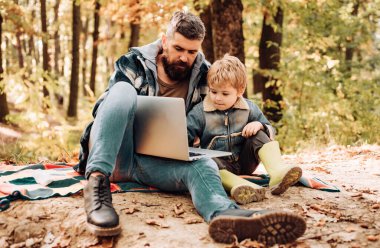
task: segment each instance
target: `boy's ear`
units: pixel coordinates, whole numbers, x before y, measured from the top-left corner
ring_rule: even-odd
[[[244,89],[241,89],[239,90],[237,95],[239,96],[237,97],[242,97],[244,93]]]

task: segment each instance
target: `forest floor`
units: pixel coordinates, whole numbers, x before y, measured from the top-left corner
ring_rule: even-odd
[[[83,199],[81,194],[65,197],[34,201],[19,200],[12,203],[9,209],[0,213],[0,247],[155,247],[159,248],[170,247],[224,247],[262,247],[257,242],[244,241],[229,245],[216,243],[208,236],[208,224],[203,221],[194,208],[189,195],[185,194],[149,193],[121,193],[113,195],[114,206],[119,214],[123,231],[118,237],[98,239],[86,231],[86,218],[83,206]],[[283,196],[273,196],[269,194],[263,202],[247,204],[241,207],[250,209],[259,208],[269,208],[289,210],[298,213],[306,219],[308,227],[305,234],[294,243],[275,247],[380,247],[380,146],[364,145],[359,147],[350,147],[332,146],[284,156],[286,163],[301,166],[306,174],[315,176],[338,187],[342,192],[336,193],[326,192],[299,186],[291,187]]]

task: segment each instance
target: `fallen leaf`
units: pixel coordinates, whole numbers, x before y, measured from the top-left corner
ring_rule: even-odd
[[[158,226],[162,228],[170,228],[168,227],[170,226],[165,223],[160,223],[153,219],[148,219],[147,221],[146,219],[146,223],[150,225],[153,225]]]
[[[182,214],[186,212],[182,209],[182,204],[177,204],[176,206],[175,204],[174,211],[175,215],[178,216],[182,215]]]
[[[370,207],[373,209],[379,209],[380,208],[380,204],[375,204]]]
[[[148,219],[147,221],[146,219],[146,223],[149,225],[155,225],[160,226],[160,225],[156,220],[152,219]]]
[[[148,207],[157,206],[162,206],[160,204],[148,203],[141,203],[142,206]]]
[[[318,211],[322,211],[321,205],[317,204],[314,204],[310,205],[310,208],[315,210]]]
[[[360,227],[368,229],[369,227],[368,223],[362,223],[361,222]]]
[[[353,197],[362,197],[363,194],[361,193],[357,193],[355,194],[350,196]]]
[[[141,211],[137,208],[134,207],[122,209],[124,212],[124,213],[128,214],[132,214],[136,212],[137,212]]]
[[[379,236],[369,235],[368,237],[367,235],[367,240],[373,242],[378,241],[379,240]]]
[[[144,232],[140,232],[138,238],[136,239],[141,239],[146,237],[145,233]]]
[[[192,224],[203,223],[203,220],[199,218],[188,218],[190,219],[186,219],[185,222],[187,224]]]
[[[332,173],[328,170],[324,168],[320,167],[316,166],[318,167],[314,167],[310,169],[318,172],[322,172],[327,174],[331,174]]]

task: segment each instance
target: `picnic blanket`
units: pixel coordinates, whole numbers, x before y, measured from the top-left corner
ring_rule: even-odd
[[[83,189],[86,182],[85,178],[73,169],[72,165],[62,164],[35,164],[23,166],[11,166],[13,165],[0,166],[0,211],[4,210],[9,207],[10,201],[18,199],[34,200],[47,198],[57,196],[68,196],[76,193]],[[111,192],[158,192],[158,189],[132,182],[125,182],[121,183],[111,183]],[[330,185],[315,177],[305,177],[303,176],[299,183],[304,186],[325,191],[336,192],[340,191],[337,187]],[[251,176],[241,176],[252,182],[262,185],[268,185],[270,177],[267,174]]]

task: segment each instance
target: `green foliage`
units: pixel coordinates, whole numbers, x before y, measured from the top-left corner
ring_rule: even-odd
[[[282,74],[281,79],[284,83],[283,93],[286,107],[283,120],[279,123],[280,131],[279,137],[286,147],[297,149],[309,144],[327,144],[334,143],[346,145],[360,143],[377,143],[380,139],[380,135],[374,130],[379,130],[380,126],[379,103],[379,69],[373,66],[380,63],[380,52],[374,45],[376,41],[371,31],[379,20],[379,16],[372,16],[378,21],[372,22],[368,17],[373,11],[364,3],[360,3],[358,16],[353,15],[353,4],[340,1],[308,1],[307,6],[295,3],[288,5],[286,16],[291,25],[284,25],[284,44],[282,48],[283,57],[281,70]],[[345,51],[350,48],[354,48],[355,55],[352,61],[347,61]],[[352,66],[350,70],[347,66],[348,62]]]
[[[283,120],[275,124],[278,129],[278,138],[285,150],[290,151],[312,145],[378,143],[380,139],[380,134],[375,131],[380,130],[380,67],[380,0],[367,1],[347,0],[307,0],[276,1],[244,0],[243,22],[246,62],[250,81],[252,82],[252,71],[260,71],[258,46],[260,40],[263,14],[274,15],[280,5],[284,12],[284,20],[283,27],[273,27],[283,32],[280,71],[261,71],[278,79],[284,102]],[[44,36],[48,43],[51,68],[53,64],[54,50],[54,32],[59,30],[61,51],[59,62],[64,72],[44,72],[42,68],[39,6],[26,1],[19,1],[18,5],[12,1],[0,0],[0,11],[4,18],[3,29],[3,63],[5,71],[0,86],[6,92],[11,110],[8,120],[20,127],[24,133],[21,139],[14,143],[4,146],[0,153],[1,159],[7,158],[20,163],[49,159],[55,160],[71,158],[79,149],[79,136],[85,125],[91,118],[91,110],[95,100],[107,86],[109,77],[112,73],[114,61],[128,50],[129,32],[129,22],[136,19],[141,25],[139,45],[146,44],[158,38],[160,34],[165,31],[166,25],[173,11],[186,8],[193,11],[197,4],[202,8],[210,2],[206,0],[189,1],[121,0],[102,0],[97,61],[96,92],[89,97],[79,97],[78,120],[67,120],[65,115],[69,93],[69,82],[71,66],[71,14],[72,2],[61,1],[59,9],[59,22],[54,22],[53,8],[55,1],[47,1],[48,35]],[[81,67],[85,66],[86,74],[80,76],[82,83],[89,80],[91,49],[92,45],[91,34],[93,27],[93,0],[80,0],[82,20],[89,19],[88,39],[85,48],[81,45]],[[23,42],[24,68],[19,68],[16,33]],[[28,41],[33,34],[35,51],[29,53]],[[64,106],[58,105],[55,94],[63,96]],[[261,106],[261,95],[249,95]],[[49,97],[43,97],[42,90],[44,86],[50,91]],[[346,49],[353,49],[352,60],[347,58]],[[248,93],[252,92],[252,84],[248,84]],[[359,3],[358,12],[354,12],[356,3]],[[88,57],[83,57],[85,50]],[[80,41],[84,42],[83,34]],[[273,24],[270,18],[268,24]],[[80,96],[83,90],[80,86]]]

